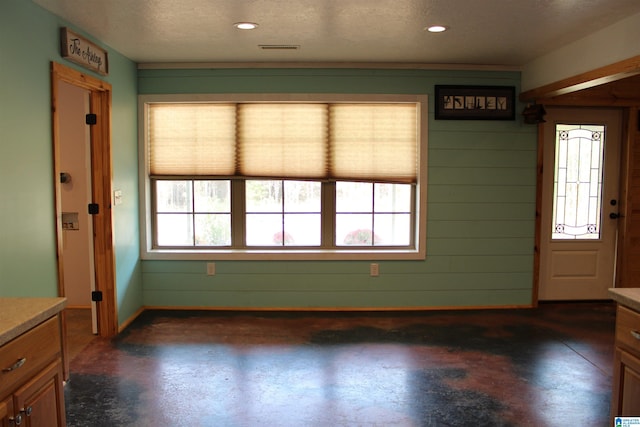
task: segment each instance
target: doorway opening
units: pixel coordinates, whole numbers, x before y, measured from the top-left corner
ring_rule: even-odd
[[[95,287],[95,275],[93,245],[93,224],[87,208],[91,199],[90,129],[86,122],[86,117],[90,112],[90,91],[60,80],[57,87],[57,102],[58,126],[60,137],[58,142],[61,191],[60,192],[62,215],[63,278],[64,295],[66,299],[67,353],[71,361],[79,351],[89,343],[97,332],[97,318],[96,303],[91,297]]]
[[[111,86],[107,83],[55,62],[51,65],[52,121],[54,168],[54,192],[55,198],[58,280],[58,294],[67,298],[70,306],[78,305],[95,304],[94,331],[105,338],[117,334],[117,318],[115,288],[115,260],[113,243],[111,134]],[[71,108],[62,101],[74,92],[79,109],[86,109],[94,120],[81,116],[82,124],[70,128],[79,129],[80,138],[86,146],[86,155],[81,153],[81,149],[73,146],[74,142],[66,122],[69,115],[66,109]],[[85,162],[86,176],[79,172],[69,173],[66,169],[71,156],[77,156],[77,163]],[[82,200],[71,206],[68,190],[71,183],[86,190],[80,189]],[[86,238],[78,244],[84,256],[70,253],[71,239],[76,239],[82,233]],[[69,283],[77,280],[74,275],[79,276],[79,280],[85,284],[78,292]],[[64,344],[66,354],[66,313],[62,312],[65,334]],[[65,378],[68,378],[69,359],[65,359]]]

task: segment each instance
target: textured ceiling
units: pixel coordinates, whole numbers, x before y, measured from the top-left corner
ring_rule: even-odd
[[[640,11],[640,0],[31,0],[69,22],[138,63],[161,62],[388,62],[520,66],[549,51],[576,40]],[[260,24],[256,30],[244,31],[235,29],[232,24],[239,21],[251,21]],[[446,33],[433,34],[423,30],[426,26],[437,23],[451,27]],[[298,50],[263,50],[258,45],[300,45]]]

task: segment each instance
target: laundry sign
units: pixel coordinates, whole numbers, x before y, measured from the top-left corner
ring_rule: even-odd
[[[60,30],[61,40],[61,56],[66,59],[76,63],[84,67],[103,75],[108,75],[108,55],[107,51],[99,47],[85,38],[79,35],[65,27]]]

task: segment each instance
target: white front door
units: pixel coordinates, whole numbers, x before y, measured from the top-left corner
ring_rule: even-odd
[[[614,109],[566,108],[550,108],[547,112],[544,134],[542,185],[540,247],[539,300],[580,300],[609,299],[607,289],[614,286],[617,234],[618,195],[622,112]]]

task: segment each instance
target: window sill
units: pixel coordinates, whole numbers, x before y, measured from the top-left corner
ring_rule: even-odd
[[[297,260],[305,261],[322,260],[425,260],[425,251],[404,249],[395,251],[389,250],[382,251],[364,250],[339,251],[333,250],[303,250],[295,251],[289,250],[285,251],[279,250],[206,250],[152,250],[141,253],[142,260],[234,260],[261,261],[270,260],[274,261]]]

